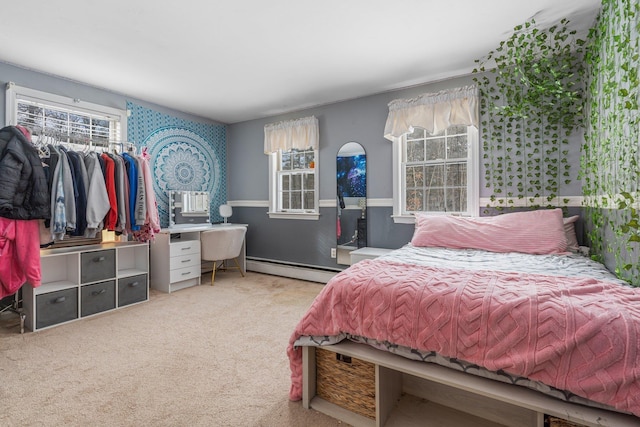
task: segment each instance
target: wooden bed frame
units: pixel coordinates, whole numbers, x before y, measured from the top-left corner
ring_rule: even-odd
[[[445,425],[449,427],[490,426],[502,425],[512,427],[543,427],[545,416],[549,415],[580,425],[596,427],[607,426],[625,427],[640,426],[640,418],[619,413],[561,401],[527,388],[484,378],[434,364],[415,361],[361,344],[346,341],[342,343],[321,347],[329,351],[375,364],[375,420],[359,415],[316,395],[316,347],[303,347],[303,390],[302,403],[305,408],[311,408],[355,426],[377,427]]]

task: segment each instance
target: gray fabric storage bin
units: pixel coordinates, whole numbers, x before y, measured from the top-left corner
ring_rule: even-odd
[[[112,280],[88,285],[81,286],[81,317],[87,316],[112,309],[116,307],[115,280]]]
[[[36,328],[38,329],[78,318],[78,288],[71,288],[58,291],[41,294],[36,296]]]
[[[147,299],[147,275],[145,274],[123,278],[118,280],[118,306],[121,307],[130,304],[143,301]]]
[[[87,283],[114,278],[116,275],[115,250],[109,249],[110,250],[95,251],[83,253],[81,255],[81,283]]]

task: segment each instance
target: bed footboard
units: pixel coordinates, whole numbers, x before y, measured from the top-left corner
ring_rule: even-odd
[[[434,425],[461,426],[494,426],[498,424],[513,427],[545,427],[545,418],[554,417],[557,426],[610,426],[623,427],[640,426],[640,419],[633,416],[557,400],[532,390],[471,375],[438,365],[414,361],[361,344],[343,342],[338,344],[322,347],[323,351],[335,353],[337,357],[316,359],[316,347],[303,347],[303,390],[302,403],[305,408],[312,408],[355,426],[423,426],[432,421]],[[353,363],[353,359],[373,366],[375,378],[370,382],[363,382],[374,389],[358,391],[358,395],[373,396],[375,403],[375,418],[370,411],[354,411],[352,407],[344,402],[349,400],[342,392],[336,399],[324,392],[318,393],[317,389],[326,390],[328,385],[317,382],[332,382],[326,374],[318,375],[318,370],[326,373],[326,360],[336,360],[343,363]],[[342,387],[338,381],[329,385],[328,390]]]

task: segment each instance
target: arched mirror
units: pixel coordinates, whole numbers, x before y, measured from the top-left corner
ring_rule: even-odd
[[[350,265],[350,252],[358,248],[367,246],[367,239],[366,166],[366,154],[362,145],[356,142],[347,142],[338,150],[336,171],[337,187],[337,222],[336,226],[337,248],[337,264]]]

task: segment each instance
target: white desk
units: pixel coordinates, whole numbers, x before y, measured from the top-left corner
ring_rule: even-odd
[[[226,227],[248,226],[246,224],[209,224],[205,225],[197,225],[179,226],[162,229],[155,237],[155,241],[150,244],[150,287],[168,293],[192,286],[199,285],[202,272],[200,249],[200,233],[212,229]],[[243,271],[246,272],[246,237],[238,260]]]

